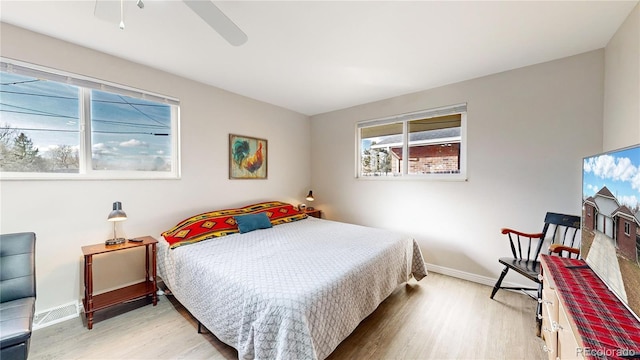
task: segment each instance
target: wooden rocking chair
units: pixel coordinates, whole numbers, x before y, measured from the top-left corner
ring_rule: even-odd
[[[499,258],[498,262],[505,266],[492,291],[490,298],[493,299],[499,289],[519,290],[536,300],[541,299],[541,281],[538,276],[540,272],[539,255],[545,240],[549,241],[548,253],[560,256],[578,258],[580,250],[576,248],[576,237],[580,228],[580,216],[575,216],[548,212],[545,217],[543,230],[539,233],[526,233],[507,228],[501,230],[502,234],[508,235],[512,256]],[[502,282],[510,268],[530,280],[538,284],[538,288],[528,287],[512,287],[502,286]],[[536,314],[541,316],[541,306],[539,302]],[[537,291],[537,296],[532,295],[526,291]],[[540,320],[537,316],[538,328],[540,327]]]

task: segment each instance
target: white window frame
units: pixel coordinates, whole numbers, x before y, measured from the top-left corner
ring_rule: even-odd
[[[15,172],[0,172],[0,181],[5,180],[78,180],[141,179],[180,179],[181,175],[180,138],[180,101],[174,98],[137,89],[123,85],[109,82],[11,59],[0,57],[0,71],[45,79],[51,81],[73,85],[80,89],[79,101],[80,105],[79,119],[80,123],[80,133],[79,148],[80,160],[78,173]],[[98,90],[143,99],[159,102],[171,105],[171,153],[172,171],[135,171],[113,170],[93,170],[92,166],[91,129],[91,90]]]
[[[402,114],[384,118],[360,121],[356,123],[355,130],[356,138],[355,155],[355,178],[362,180],[370,180],[374,181],[387,180],[428,180],[451,181],[467,181],[467,103],[462,103],[453,105],[429,109],[416,112]],[[424,119],[449,115],[461,114],[460,137],[460,172],[453,174],[409,174],[408,158],[409,148],[409,134],[408,123],[414,120]],[[390,124],[394,123],[402,123],[403,129],[403,156],[400,174],[393,176],[361,176],[362,172],[361,145],[362,145],[361,132],[361,128]]]

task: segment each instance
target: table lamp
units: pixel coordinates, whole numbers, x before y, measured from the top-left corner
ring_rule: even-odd
[[[108,216],[108,221],[113,222],[113,238],[105,241],[105,245],[112,245],[124,243],[127,240],[124,238],[118,238],[116,235],[116,222],[123,221],[127,219],[126,213],[122,210],[122,206],[121,202],[117,201],[113,203],[113,209]]]
[[[311,189],[306,197],[306,200],[313,203],[314,199]],[[314,210],[314,208],[312,207],[308,207],[305,209],[310,210]]]

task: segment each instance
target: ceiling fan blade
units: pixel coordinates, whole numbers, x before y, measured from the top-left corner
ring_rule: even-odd
[[[227,41],[232,45],[239,46],[245,43],[248,39],[247,35],[234,23],[214,4],[208,0],[183,0],[184,3],[199,16],[210,26],[214,29]]]

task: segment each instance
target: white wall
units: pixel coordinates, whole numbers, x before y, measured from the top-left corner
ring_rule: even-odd
[[[278,199],[296,204],[304,199],[310,183],[310,123],[307,116],[240,96],[137,64],[1,23],[0,52],[3,56],[126,85],[178,98],[181,102],[182,180],[86,181],[0,181],[0,233],[31,231],[37,232],[37,312],[83,298],[81,246],[102,242],[110,236],[111,224],[105,220],[114,201],[121,201],[129,219],[121,224],[127,237],[146,235],[156,236],[190,215],[222,207],[245,205],[257,201]],[[229,133],[261,137],[268,140],[268,180],[228,180],[228,137]],[[96,290],[111,288],[143,278],[143,253],[132,251],[124,256],[106,256],[95,259]]]
[[[603,152],[640,143],[640,4],[638,4],[617,31],[605,48],[605,82]]]
[[[496,258],[510,255],[508,242],[500,233],[500,227],[511,227],[525,231],[536,232],[541,230],[545,212],[552,211],[580,215],[581,201],[581,164],[583,156],[599,152],[602,147],[602,131],[604,64],[604,50],[598,50],[583,54],[450,85],[311,117],[312,149],[323,149],[312,153],[312,185],[318,206],[324,210],[328,218],[407,232],[417,239],[431,268],[491,284],[502,269]],[[427,181],[359,180],[354,178],[355,154],[355,125],[358,121],[464,102],[468,103],[468,182]],[[507,277],[509,281],[523,282],[521,277]]]
[[[580,214],[580,160],[587,155],[640,142],[640,55],[640,5],[635,8],[604,50],[593,52],[313,117],[310,125],[306,116],[5,24],[0,24],[0,55],[180,98],[182,102],[182,179],[149,181],[0,181],[0,232],[33,231],[38,232],[37,255],[38,311],[82,298],[82,245],[98,243],[109,237],[110,225],[105,220],[113,201],[121,200],[130,218],[122,224],[126,236],[155,235],[189,215],[223,206],[243,205],[253,201],[280,199],[296,203],[305,195],[311,181],[317,207],[323,209],[327,218],[406,231],[418,239],[431,266],[484,282],[492,282],[501,269],[495,258],[510,253],[498,230],[504,225],[537,232],[547,210]],[[355,129],[356,121],[468,101],[469,182],[371,181],[354,179]],[[269,140],[269,181],[231,181],[227,179],[227,135],[231,133],[259,136]],[[102,258],[95,266],[109,269],[110,278],[98,275],[96,288],[110,288],[142,277],[140,253],[127,256]],[[507,280],[521,281],[517,276]]]

